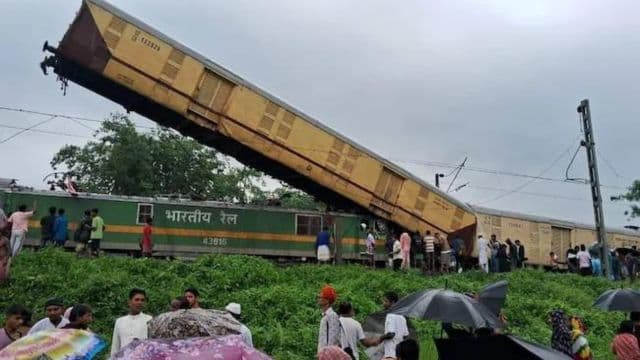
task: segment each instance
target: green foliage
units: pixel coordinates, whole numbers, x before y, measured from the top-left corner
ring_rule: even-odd
[[[592,308],[591,304],[599,294],[615,285],[602,279],[587,278],[566,274],[553,274],[530,270],[487,276],[478,272],[426,278],[417,273],[401,274],[385,270],[373,270],[354,265],[338,266],[299,265],[281,268],[264,259],[245,256],[203,256],[192,262],[106,257],[94,260],[80,259],[54,248],[36,252],[24,251],[13,264],[11,285],[0,289],[0,307],[4,308],[11,303],[25,304],[35,311],[35,320],[43,317],[43,303],[51,296],[61,296],[69,303],[83,302],[91,305],[95,312],[95,323],[90,327],[109,341],[115,318],[126,313],[127,291],[134,286],[146,289],[150,300],[147,312],[155,315],[168,309],[170,299],[181,294],[184,287],[195,286],[201,291],[203,303],[212,308],[222,308],[231,301],[240,303],[248,326],[253,330],[255,344],[278,360],[312,359],[315,353],[320,313],[316,306],[316,294],[323,284],[330,283],[336,287],[340,301],[347,300],[354,303],[359,321],[368,313],[380,310],[380,298],[385,291],[394,290],[403,295],[426,288],[448,287],[458,291],[476,291],[488,283],[502,279],[509,279],[509,294],[505,310],[511,333],[548,345],[551,332],[545,321],[550,310],[560,308],[584,318],[590,329],[588,337],[597,359],[613,359],[608,347],[623,314],[602,312]],[[432,338],[439,335],[438,324],[430,321],[413,321],[420,335],[423,359],[436,359]]]
[[[65,146],[56,153],[50,163],[54,170],[61,168],[74,172],[78,177],[79,186],[87,191],[108,194],[150,196],[161,194],[187,194],[202,198],[245,203],[256,193],[261,193],[260,185],[263,185],[262,174],[255,170],[244,167],[231,167],[228,161],[214,150],[164,128],[156,128],[150,132],[138,132],[133,122],[126,115],[114,113],[103,122],[100,129],[95,132],[93,140],[81,147],[70,145]]]
[[[627,193],[622,195],[621,198],[630,202],[640,202],[640,180],[635,180],[628,189]],[[631,213],[627,212],[624,214],[630,214],[631,217],[640,217],[640,207],[636,204],[631,204]]]

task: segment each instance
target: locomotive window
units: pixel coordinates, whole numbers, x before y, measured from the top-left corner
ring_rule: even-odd
[[[153,204],[148,204],[140,203],[138,204],[137,215],[137,224],[145,224],[147,218],[149,217],[153,218]]]
[[[304,215],[296,214],[296,235],[317,235],[322,229],[322,217],[317,215]]]

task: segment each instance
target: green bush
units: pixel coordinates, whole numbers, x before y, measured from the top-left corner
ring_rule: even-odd
[[[486,284],[501,279],[508,279],[510,284],[505,312],[509,322],[509,331],[524,338],[548,345],[551,332],[545,321],[549,311],[556,308],[584,317],[590,330],[587,336],[598,359],[613,359],[608,346],[624,314],[600,312],[590,306],[598,295],[615,285],[602,279],[588,278],[565,274],[552,274],[532,270],[496,275],[485,275],[477,272],[427,278],[417,273],[402,274],[384,270],[372,270],[357,265],[335,266],[299,265],[281,268],[258,257],[213,255],[201,257],[193,262],[107,257],[91,260],[78,258],[73,254],[54,249],[46,249],[38,252],[24,251],[12,265],[12,280],[9,286],[0,288],[0,307],[4,308],[11,303],[23,304],[34,310],[34,321],[43,317],[43,304],[48,297],[59,296],[69,303],[86,303],[93,306],[95,321],[91,328],[109,341],[115,318],[126,313],[127,292],[133,287],[146,288],[149,298],[148,313],[157,314],[168,310],[169,302],[173,297],[181,295],[184,288],[194,286],[200,290],[203,303],[211,308],[222,308],[230,301],[241,303],[246,323],[252,329],[255,345],[278,360],[312,359],[315,354],[320,313],[316,305],[316,293],[326,283],[334,284],[340,300],[353,302],[359,321],[368,313],[380,310],[380,298],[385,291],[394,290],[403,295],[426,288],[448,287],[461,292],[476,291]],[[439,335],[438,323],[426,321],[414,321],[420,335],[423,359],[436,359],[435,348],[431,339]]]

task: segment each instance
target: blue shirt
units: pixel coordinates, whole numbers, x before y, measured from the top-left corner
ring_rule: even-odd
[[[317,235],[316,242],[316,249],[320,246],[324,245],[329,246],[330,242],[330,233],[327,231],[322,231]]]
[[[54,224],[54,232],[53,239],[59,241],[63,241],[67,240],[68,225],[68,221],[66,217],[64,215],[56,217]]]

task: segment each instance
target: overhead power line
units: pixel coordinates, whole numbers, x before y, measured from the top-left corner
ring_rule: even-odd
[[[47,119],[39,122],[29,127],[25,128],[2,140],[0,140],[0,144],[6,143],[8,141],[16,137],[45,123],[52,120],[57,117],[54,115]]]
[[[530,179],[553,182],[572,183],[566,181],[566,179],[538,175],[534,175],[504,170],[469,166],[465,164],[464,169],[466,171],[489,174]],[[58,114],[14,107],[0,106],[0,110],[46,116],[51,116],[55,118],[60,118],[69,119],[79,124],[84,121],[87,122],[101,123],[103,120],[64,114]],[[390,157],[389,160],[400,163],[431,167],[452,169],[449,175],[453,173],[460,168],[460,164],[434,161]],[[2,127],[54,135],[58,135],[82,138],[92,138],[87,136],[54,131],[39,130],[23,127],[16,127],[5,125],[0,125]],[[300,150],[329,153],[331,149],[322,149],[288,145],[289,147]],[[626,188],[618,186],[604,185],[601,184],[602,187],[620,190],[626,190]],[[154,127],[135,125],[138,128],[149,129],[153,129]],[[82,126],[93,131],[95,130],[83,123]],[[368,156],[365,154],[359,154],[359,156]]]

